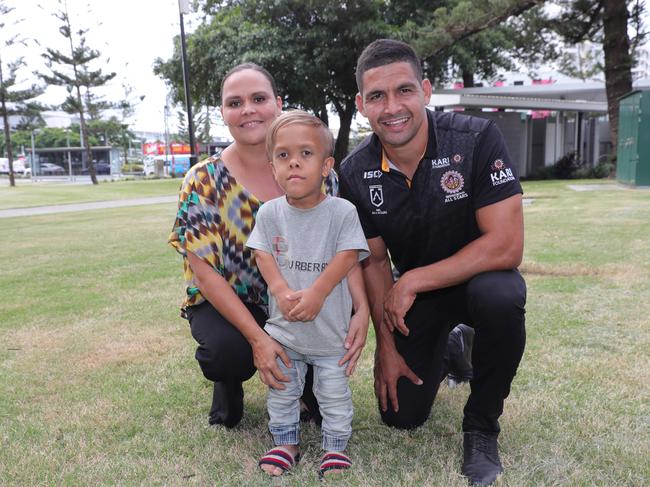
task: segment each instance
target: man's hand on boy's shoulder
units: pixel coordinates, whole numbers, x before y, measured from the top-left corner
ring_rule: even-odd
[[[327,296],[313,287],[300,290],[287,297],[293,300],[297,300],[297,303],[289,314],[289,317],[297,321],[313,321],[320,311]]]

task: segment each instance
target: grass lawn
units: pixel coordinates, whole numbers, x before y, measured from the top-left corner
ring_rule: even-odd
[[[205,485],[228,486],[270,485],[318,486],[319,432],[311,426],[303,431],[303,460],[293,474],[272,482],[257,471],[257,459],[271,444],[266,430],[265,389],[256,377],[245,384],[246,410],[241,426],[232,431],[206,424],[211,392],[193,357],[195,346],[186,323],[179,318],[177,308],[182,292],[180,259],[165,243],[175,211],[173,203],[129,209],[125,208],[4,220],[0,293],[0,485]],[[521,486],[650,485],[650,253],[650,190],[616,190],[577,192],[567,189],[566,181],[525,183],[526,196],[535,199],[526,209],[526,252],[522,270],[528,283],[527,348],[502,418],[501,451],[506,472],[496,485]],[[356,465],[338,485],[466,486],[459,473],[462,450],[461,418],[469,387],[442,388],[430,418],[422,428],[411,432],[394,431],[380,424],[372,388],[373,338],[352,381],[355,408],[354,435],[349,448]],[[171,194],[178,182],[106,183],[92,190],[105,191],[108,199],[131,194],[134,183],[159,194]],[[7,188],[1,188],[2,205],[7,206]],[[33,191],[22,201],[33,202]]]
[[[36,182],[17,180],[17,187],[9,187],[8,179],[4,178],[0,180],[0,210],[4,209],[88,202],[172,195],[177,194],[182,179],[144,180],[102,181],[94,187],[91,183],[43,182]]]

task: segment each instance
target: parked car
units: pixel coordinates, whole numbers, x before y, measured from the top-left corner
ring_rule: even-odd
[[[99,175],[110,175],[111,171],[111,168],[109,163],[103,162],[95,162],[94,165],[96,174]],[[89,173],[89,168],[84,168],[81,172],[81,174],[86,175],[90,174]]]
[[[66,175],[66,170],[62,167],[52,163],[44,162],[40,162],[40,168],[39,175]]]
[[[24,157],[19,156],[14,158],[12,163],[14,174],[23,174],[25,170],[28,165],[26,162]],[[9,174],[9,162],[8,158],[0,157],[0,174]]]

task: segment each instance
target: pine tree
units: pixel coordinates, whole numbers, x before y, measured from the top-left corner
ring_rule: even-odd
[[[18,72],[25,64],[22,57],[17,58],[10,61],[4,61],[13,48],[19,45],[26,45],[26,41],[18,35],[10,35],[5,39],[0,39],[0,112],[3,122],[3,128],[9,168],[9,186],[15,186],[15,177],[13,165],[13,154],[11,142],[11,132],[9,122],[9,115],[25,115],[32,110],[42,108],[38,103],[29,101],[42,94],[44,89],[36,85],[23,89],[16,89]],[[7,7],[4,3],[0,2],[0,32],[4,34],[7,30],[10,20],[10,13],[15,9]],[[15,25],[16,21],[11,23]]]
[[[86,34],[89,29],[80,29],[74,32],[71,22],[66,0],[59,0],[59,10],[53,14],[61,23],[59,29],[62,36],[66,38],[69,44],[69,53],[59,51],[48,47],[43,55],[52,74],[40,76],[49,84],[65,87],[69,94],[61,106],[65,112],[78,114],[80,122],[85,158],[91,179],[94,185],[98,183],[88,137],[87,117],[94,118],[96,113],[110,106],[93,95],[91,89],[102,86],[115,77],[115,72],[104,74],[101,69],[92,70],[90,65],[102,55],[99,51],[91,48],[86,44]]]

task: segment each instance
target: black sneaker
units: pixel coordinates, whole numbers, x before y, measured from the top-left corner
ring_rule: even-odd
[[[209,424],[213,425],[218,424],[222,424],[229,428],[235,427],[240,421],[243,415],[243,398],[244,394],[241,382],[237,381],[232,383],[220,382],[214,382],[213,399],[209,415]]]
[[[463,443],[464,455],[463,465],[461,470],[463,475],[467,478],[470,485],[475,486],[487,486],[492,484],[503,470],[498,451],[497,439],[498,433],[489,433],[477,431],[464,432],[464,439]]]
[[[473,368],[471,359],[474,337],[474,329],[464,324],[459,324],[450,332],[448,340],[449,369],[448,374],[448,384],[452,389],[457,384],[470,381],[473,377]]]

